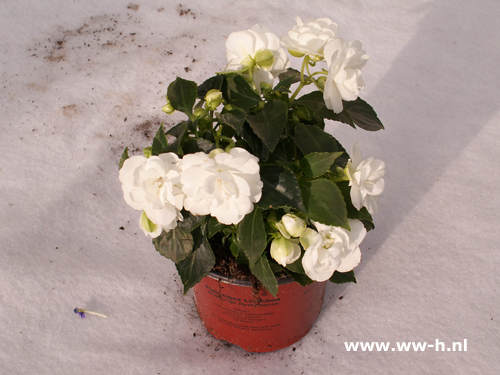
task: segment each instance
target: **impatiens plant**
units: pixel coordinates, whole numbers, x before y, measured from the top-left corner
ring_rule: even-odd
[[[358,96],[364,85],[360,70],[368,60],[359,41],[346,42],[338,36],[338,26],[326,17],[303,22],[298,16],[296,26],[280,39],[266,28],[256,25],[247,30],[231,33],[226,40],[227,67],[200,85],[179,77],[169,85],[163,111],[168,114],[178,111],[186,114],[186,119],[166,131],[161,124],[150,147],[145,148],[143,154],[130,157],[126,148],[122,156],[119,175],[126,203],[141,213],[139,223],[144,232],[151,237],[159,253],[175,262],[186,292],[210,272],[217,260],[212,247],[225,248],[241,266],[247,268],[271,294],[276,295],[278,290],[277,278],[289,275],[302,285],[329,280],[335,283],[355,282],[353,269],[361,260],[360,244],[368,231],[374,228],[372,216],[377,210],[377,200],[384,188],[385,163],[373,158],[362,160],[358,144],[353,144],[350,156],[334,137],[325,131],[325,120],[341,122],[353,128],[376,131],[384,128],[372,107]],[[291,68],[286,49],[292,58],[302,59],[300,71]],[[315,89],[299,97],[301,89],[312,84]]]

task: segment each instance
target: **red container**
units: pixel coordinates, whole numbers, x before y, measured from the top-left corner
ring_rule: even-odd
[[[278,294],[275,299],[267,290],[260,290],[257,300],[252,294],[252,284],[248,281],[231,280],[212,272],[194,287],[195,301],[200,318],[207,329],[215,338],[225,340],[251,352],[265,352],[279,350],[296,342],[306,335],[314,323],[321,309],[324,297],[326,282],[312,284],[304,287],[289,278],[282,280],[279,284]]]

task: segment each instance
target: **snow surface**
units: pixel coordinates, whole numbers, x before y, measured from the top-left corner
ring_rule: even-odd
[[[498,171],[500,130],[499,95],[500,30],[498,23],[500,2],[493,0],[461,1],[443,0],[371,1],[271,0],[201,2],[94,0],[0,1],[1,96],[0,142],[0,374],[8,374],[374,374],[496,374],[499,366],[500,314],[500,284]],[[387,162],[386,187],[375,222],[377,227],[362,243],[363,261],[356,271],[358,285],[328,286],[324,307],[312,331],[296,345],[270,354],[250,354],[211,338],[197,317],[191,292],[184,298],[174,264],[159,255],[138,227],[139,213],[129,208],[122,199],[117,163],[125,145],[133,150],[147,146],[161,121],[170,126],[177,120],[161,112],[168,83],[178,76],[200,82],[225,65],[224,36],[259,22],[281,36],[293,25],[296,14],[304,18],[327,16],[337,22],[345,39],[360,39],[371,58],[363,72],[367,88],[360,95],[374,106],[387,129],[373,134],[331,122],[327,127],[346,147],[358,140],[365,157],[372,155]],[[437,339],[447,345],[468,339],[468,352],[438,352],[430,348],[423,352],[346,352],[344,341],[424,342],[434,344]],[[90,316],[83,320],[72,312],[76,306],[108,314],[108,319]]]

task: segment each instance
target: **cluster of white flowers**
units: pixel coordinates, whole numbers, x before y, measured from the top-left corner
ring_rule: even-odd
[[[307,276],[313,280],[321,282],[330,279],[334,272],[348,272],[358,265],[361,259],[361,253],[359,246],[366,234],[366,230],[361,221],[349,219],[350,231],[340,227],[329,226],[316,222],[312,222],[316,230],[306,226],[306,222],[298,216],[286,213],[276,225],[280,233],[276,234],[271,244],[271,257],[284,267],[300,259],[301,252],[300,243],[305,250],[302,260],[302,265]]]
[[[228,63],[225,70],[230,71],[246,72],[255,84],[255,88],[260,92],[262,83],[271,85],[276,77],[287,70],[290,63],[282,47],[286,48],[292,56],[299,57],[307,56],[313,63],[324,60],[329,68],[324,84],[324,97],[327,108],[339,114],[343,109],[342,100],[351,101],[356,100],[359,95],[359,90],[365,87],[361,74],[361,69],[366,63],[369,58],[362,49],[361,41],[354,41],[348,42],[337,36],[338,26],[327,18],[319,18],[304,22],[297,16],[297,24],[280,39],[266,28],[256,25],[247,30],[234,32],[229,35],[226,42],[226,52]]]
[[[144,232],[154,238],[160,235],[163,230],[167,231],[176,227],[178,221],[182,219],[181,211],[183,207],[195,215],[211,215],[224,224],[237,224],[247,214],[253,210],[253,204],[260,200],[263,184],[260,179],[258,159],[243,148],[233,148],[229,153],[217,148],[208,155],[202,152],[186,155],[181,159],[171,152],[147,158],[143,156],[133,156],[125,161],[119,173],[125,200],[132,208],[143,211],[140,221],[140,225]]]

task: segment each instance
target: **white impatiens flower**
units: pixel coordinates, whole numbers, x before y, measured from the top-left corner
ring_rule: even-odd
[[[343,108],[342,100],[349,101],[353,101],[358,98],[360,89],[364,88],[364,82],[361,75],[361,69],[366,63],[369,58],[362,49],[362,45],[360,41],[355,41],[347,42],[340,38],[338,38],[329,42],[324,49],[324,54],[329,70],[327,78],[324,84],[324,99],[327,108],[332,110],[336,113],[342,112]]]
[[[140,220],[140,227],[153,238],[159,236],[163,229],[167,231],[176,227],[177,221],[182,219],[180,212],[183,206],[183,194],[180,185],[180,173],[178,167],[179,158],[173,152],[147,158],[141,155],[135,156],[125,160],[119,174],[125,201],[134,209],[144,211]]]
[[[328,226],[320,223],[314,222],[317,232],[309,227],[300,238],[300,242],[305,249],[305,253],[302,262],[303,267],[307,276],[313,280],[321,282],[329,279],[335,271],[344,272],[350,271],[360,263],[361,259],[361,253],[359,246],[366,234],[366,230],[361,221],[349,219],[348,222],[351,229],[350,231],[340,227]]]
[[[182,188],[185,195],[184,208],[196,215],[210,215],[216,218],[220,223],[228,225],[240,223],[243,217],[252,211],[255,203],[259,201],[261,197],[263,184],[260,180],[258,158],[241,148],[234,147],[228,154],[218,148],[208,155],[202,152],[184,155],[180,165],[182,172],[181,178]]]
[[[371,157],[365,160],[362,160],[361,152],[357,143],[354,143],[351,152],[351,159],[347,162],[346,171],[349,178],[350,194],[352,203],[359,211],[364,205],[370,214],[375,214],[378,209],[378,196],[383,192],[385,185],[383,177],[385,173],[385,162]]]
[[[279,38],[266,28],[255,24],[252,28],[245,30],[231,33],[226,40],[226,55],[228,62],[226,67],[226,71],[240,71],[249,68],[248,74],[251,76],[259,93],[261,89],[261,83],[272,85],[274,78],[289,68],[289,61],[284,49],[280,47]]]
[[[271,257],[278,263],[284,267],[288,264],[293,263],[300,258],[301,250],[298,239],[288,239],[278,234],[271,243],[270,250]]]
[[[280,221],[276,223],[276,226],[284,238],[289,239],[292,237],[300,237],[306,228],[306,224],[304,220],[297,216],[293,214],[285,214]]]
[[[299,17],[296,17],[297,24],[286,35],[281,37],[281,43],[294,57],[301,57],[307,54],[314,61],[321,61],[324,57],[324,48],[327,43],[335,38],[338,31],[338,25],[327,18],[321,18],[309,20],[304,23]]]

